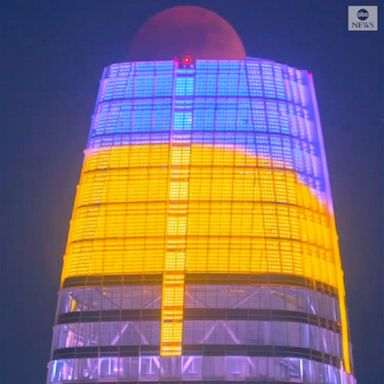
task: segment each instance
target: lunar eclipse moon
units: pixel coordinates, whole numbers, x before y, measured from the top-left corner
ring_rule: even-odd
[[[240,60],[245,58],[245,51],[242,43],[237,33],[231,25],[225,20],[214,12],[200,7],[190,6],[177,6],[156,14],[147,20],[132,39],[129,50],[129,59],[142,61],[153,60],[167,60],[186,55],[190,55],[195,59],[213,59]]]

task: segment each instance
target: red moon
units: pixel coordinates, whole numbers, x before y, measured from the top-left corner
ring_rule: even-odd
[[[244,59],[245,55],[245,51],[242,43],[238,35],[232,26],[225,20],[215,13],[204,8],[192,6],[177,6],[158,13],[148,19],[138,31],[132,40],[129,51],[129,57],[133,60],[169,60],[178,57],[190,56],[194,59],[216,59],[239,60]]]

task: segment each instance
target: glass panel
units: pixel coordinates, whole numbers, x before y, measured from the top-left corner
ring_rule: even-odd
[[[185,304],[186,308],[238,308],[261,309],[273,309],[302,312],[319,316],[330,320],[337,321],[339,320],[337,301],[335,297],[308,289],[282,286],[269,286],[239,285],[193,285],[187,284],[185,291]]]
[[[158,345],[160,340],[160,321],[144,321],[130,322],[126,321],[124,322],[93,322],[65,324],[58,325],[54,327],[53,349],[76,347],[98,346],[99,345],[107,346],[130,345]]]
[[[91,287],[86,287],[66,289],[62,289],[59,293],[58,314],[82,311],[102,311],[121,309],[157,309],[161,307],[161,286],[149,286],[141,285],[139,286],[113,286]]]
[[[340,337],[338,333],[308,324],[278,321],[219,320],[189,321],[184,321],[184,335],[183,339],[184,345],[208,344],[223,345],[258,345],[285,346],[306,348],[323,352],[335,356],[341,357],[340,346]]]
[[[99,358],[55,360],[49,363],[48,384],[69,383],[84,383],[93,382],[98,379],[111,380],[124,379],[124,381],[135,381],[140,380],[147,381],[166,380],[171,378],[188,381],[221,380],[241,381],[245,380],[270,381],[282,381],[292,383],[299,383],[304,382],[310,384],[356,384],[354,378],[336,367],[305,359],[268,357],[241,357],[229,356],[225,357],[213,356],[202,357],[194,356],[162,359],[158,357],[147,356],[149,357],[121,357]]]

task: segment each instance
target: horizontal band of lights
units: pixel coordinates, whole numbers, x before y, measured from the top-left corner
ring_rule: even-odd
[[[82,275],[152,273],[163,272],[166,253],[166,245],[170,240],[181,241],[186,237],[185,270],[189,272],[226,273],[285,273],[307,277],[337,287],[329,221],[326,209],[311,193],[310,188],[302,184],[292,171],[257,166],[246,168],[236,165],[237,155],[227,150],[197,146],[190,146],[188,172],[183,183],[170,185],[169,147],[133,146],[112,149],[88,152],[86,158],[77,194],[63,272],[63,280],[69,277]],[[182,189],[188,183],[188,193],[181,201],[188,202],[185,224],[185,234],[179,216],[169,216],[169,210],[173,208],[169,196],[171,185],[175,188],[172,193],[185,193]]]
[[[212,285],[221,284],[227,287],[234,284],[238,284],[247,286],[251,289],[258,289],[257,285],[262,284],[266,287],[275,287],[279,285],[284,285],[293,289],[296,287],[303,287],[337,297],[338,293],[336,288],[330,286],[312,279],[292,275],[282,274],[272,274],[268,273],[264,274],[234,274],[224,273],[210,274],[192,273],[194,274],[185,273],[185,284],[200,285],[205,285],[207,288]],[[121,275],[117,275],[79,276],[67,278],[63,284],[63,288],[69,288],[92,287],[92,289],[96,287],[104,287],[109,290],[115,287],[123,287],[123,290],[127,289],[132,290],[134,285],[139,285],[147,289],[151,286],[155,286],[161,284],[162,280],[162,273],[150,274],[137,275],[133,274]],[[64,294],[64,290],[60,291]],[[66,291],[71,292],[72,290]]]
[[[198,309],[183,309],[183,320],[210,320],[214,319],[225,320],[263,320],[268,321],[279,320],[294,321],[298,323],[305,323],[317,325],[336,331],[340,330],[337,322],[310,314],[294,311],[263,309]],[[57,320],[57,324],[65,324],[83,322],[106,321],[130,321],[161,320],[161,309],[142,309],[138,310],[121,310],[72,312],[60,315]]]
[[[233,345],[189,345],[183,347],[183,355],[219,356],[272,356],[287,357],[292,356],[306,358],[332,365],[340,369],[341,364],[340,359],[334,356],[307,348],[283,346]],[[155,355],[159,354],[159,348],[156,346],[147,345],[143,346],[117,346],[70,348],[57,349],[54,353],[54,359],[73,358],[101,357],[120,356],[140,356],[141,354],[150,355]]]
[[[76,197],[64,261],[62,285],[87,277],[89,282],[95,279],[145,275],[161,276],[161,318],[160,355],[164,357],[182,356],[186,277],[193,275],[275,275],[300,278],[324,285],[337,292],[340,310],[343,366],[347,372],[351,372],[343,277],[320,125],[311,76],[306,72],[263,60],[247,59],[243,61],[197,61],[191,68],[178,68],[174,61],[113,64],[105,70],[101,84]]]
[[[292,384],[292,382],[304,382],[310,384],[320,383],[345,384],[355,384],[354,379],[343,370],[327,364],[308,359],[295,357],[235,356],[182,356],[178,365],[166,364],[166,359],[157,356],[105,357],[70,359],[58,359],[50,362],[48,366],[50,382],[55,384],[63,381],[67,383],[86,384],[95,379],[99,384],[106,384],[111,382],[111,378],[123,383],[144,381],[142,382],[169,384],[169,377],[175,377],[180,381],[186,381],[191,384],[212,384],[213,381],[231,384],[238,384],[240,380],[246,381],[251,380],[257,382],[273,382],[273,384]]]
[[[308,288],[302,285],[302,279],[289,278],[291,285],[271,284],[272,279],[259,279],[260,275],[228,275],[233,281],[212,281],[207,285],[208,279],[200,279],[196,285],[196,280],[190,285],[191,275],[185,274],[184,310],[216,309],[254,309],[267,311],[280,310],[285,310],[305,313],[306,317],[316,316],[325,318],[333,322],[339,323],[340,318],[337,297],[334,292],[327,290]],[[57,313],[57,322],[61,324],[62,315],[67,319],[85,319],[85,315],[79,318],[85,312],[94,314],[99,313],[101,318],[104,313],[109,315],[115,311],[135,311],[143,316],[147,311],[160,310],[161,306],[161,285],[136,285],[110,286],[106,285],[88,286],[83,287],[69,288],[60,290]],[[257,279],[259,285],[251,284],[252,277]],[[216,280],[221,275],[205,275]],[[242,281],[236,281],[236,276],[243,277]]]

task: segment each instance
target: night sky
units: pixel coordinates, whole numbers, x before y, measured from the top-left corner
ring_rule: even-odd
[[[213,0],[209,1],[113,0],[48,0],[44,1],[10,1],[8,5],[3,2],[1,28],[1,175],[6,181],[2,182],[1,215],[1,340],[0,383],[27,383],[36,384],[45,382],[62,260],[75,191],[101,73],[106,65],[127,60],[129,43],[141,24],[154,13],[175,5],[200,5],[216,12],[234,27],[242,39],[248,56],[264,58],[311,70],[314,76],[322,122],[344,267],[356,375],[360,384],[379,384],[384,382],[383,288],[384,256],[382,247],[383,229],[383,90],[383,32],[347,32],[347,3],[343,1],[322,0],[302,1]],[[379,28],[384,29],[383,3],[379,17]]]

